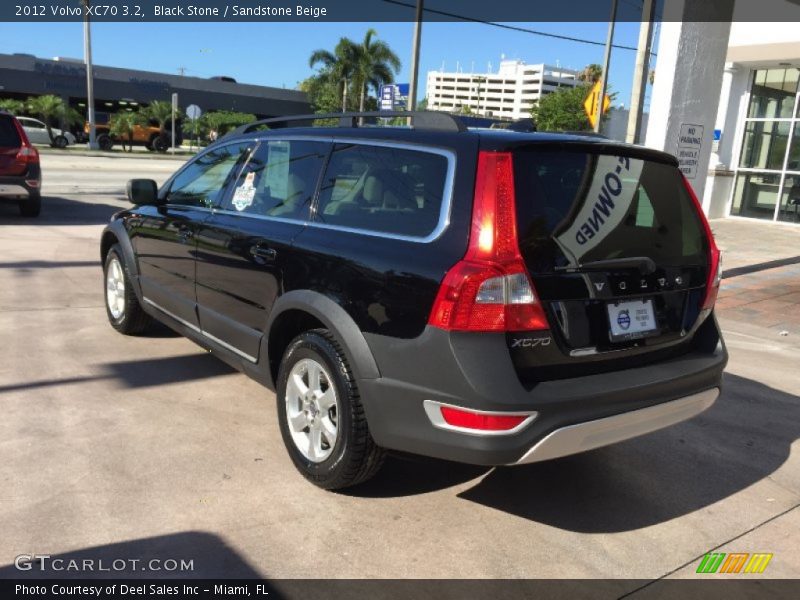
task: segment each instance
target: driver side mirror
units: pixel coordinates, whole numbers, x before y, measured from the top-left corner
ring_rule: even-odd
[[[130,202],[137,205],[159,205],[158,194],[158,189],[155,181],[148,179],[132,179],[127,182],[127,196]]]

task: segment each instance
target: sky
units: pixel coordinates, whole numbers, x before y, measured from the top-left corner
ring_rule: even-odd
[[[342,35],[360,42],[369,26],[391,46],[403,63],[397,82],[408,82],[413,23],[92,23],[93,60],[96,65],[132,68],[167,73],[178,73],[182,67],[186,76],[207,77],[223,75],[234,77],[238,82],[292,88],[315,71],[308,66],[308,57],[316,48],[332,49]],[[490,65],[495,72],[502,57],[579,69],[590,63],[602,63],[604,47],[563,40],[504,29],[481,23],[453,22],[441,23],[427,22],[423,24],[420,63],[420,97],[424,96],[426,72],[438,69],[486,72]],[[83,58],[82,23],[0,23],[0,53],[28,52],[42,58],[62,57]],[[635,58],[633,50],[615,49],[612,54],[610,73],[611,90],[618,93],[615,104],[629,105]],[[608,23],[515,23],[511,25],[605,43]],[[636,47],[640,23],[621,22],[616,25],[614,44]]]

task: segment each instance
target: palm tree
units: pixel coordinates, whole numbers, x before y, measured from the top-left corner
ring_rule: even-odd
[[[360,96],[359,109],[363,113],[365,106],[365,98],[371,86],[377,94],[381,85],[394,82],[394,73],[400,70],[401,64],[399,59],[386,42],[374,40],[377,35],[376,31],[370,27],[367,31],[361,44],[355,47],[355,67],[354,72]]]
[[[132,153],[132,145],[134,134],[134,130],[136,126],[142,124],[145,120],[144,116],[138,112],[127,111],[116,114],[111,120],[110,133],[121,140],[123,149],[125,151],[125,140],[127,139],[129,148],[128,151]]]
[[[314,50],[309,59],[309,66],[312,68],[321,63],[325,75],[330,81],[342,84],[342,111],[347,112],[347,93],[349,83],[352,79],[356,65],[356,46],[349,38],[341,37],[333,52],[323,49]]]
[[[24,109],[24,103],[21,101],[13,99],[2,99],[0,102],[0,109],[9,113],[16,116],[21,114]]]
[[[83,121],[83,118],[77,111],[66,105],[61,97],[53,95],[45,95],[41,96],[28,98],[26,102],[25,109],[29,112],[38,116],[45,124],[51,144],[54,144],[54,136],[52,131],[51,120],[56,119],[65,121],[69,124],[75,124]]]
[[[603,70],[601,65],[592,63],[588,65],[578,74],[577,79],[582,82],[592,84],[600,80]]]
[[[167,124],[172,120],[172,102],[157,100],[152,102],[147,106],[142,108],[141,112],[144,117],[156,121],[159,127],[161,136],[167,136]],[[176,111],[176,119],[181,117],[182,112],[178,108]]]

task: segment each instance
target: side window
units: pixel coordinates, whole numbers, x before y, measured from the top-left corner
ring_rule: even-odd
[[[196,158],[180,172],[173,181],[167,196],[167,203],[172,204],[209,208],[213,208],[217,203],[227,184],[250,154],[255,146],[255,141],[237,144],[230,144],[211,150]]]
[[[223,201],[222,208],[241,213],[295,219],[306,219],[311,201],[315,192],[318,179],[329,145],[323,142],[303,141],[268,140],[261,142],[258,148],[241,171],[232,190]]]
[[[446,157],[430,152],[361,144],[336,144],[323,179],[316,220],[323,223],[385,233],[418,237],[425,237],[434,231],[439,221],[447,175],[448,162]]]

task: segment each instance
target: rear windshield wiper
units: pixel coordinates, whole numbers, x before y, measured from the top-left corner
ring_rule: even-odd
[[[625,258],[611,259],[592,261],[580,264],[576,266],[556,266],[553,270],[564,272],[587,272],[626,269],[638,269],[641,273],[646,274],[653,273],[656,269],[656,264],[650,257],[627,257]]]

